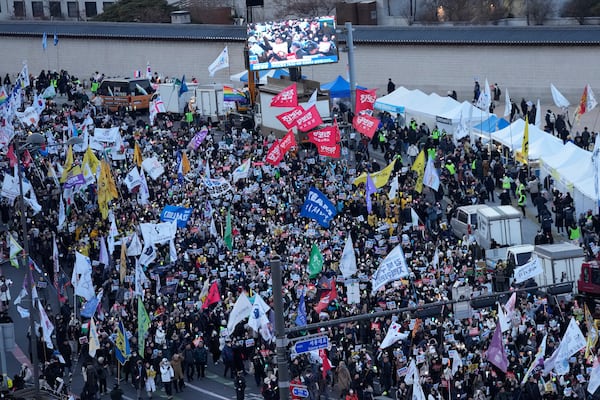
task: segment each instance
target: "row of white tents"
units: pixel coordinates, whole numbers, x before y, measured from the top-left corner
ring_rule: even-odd
[[[581,213],[591,209],[596,213],[598,209],[594,181],[595,177],[592,156],[592,152],[583,149],[570,142],[563,144],[562,140],[540,129],[532,124],[528,124],[529,148],[528,158],[531,165],[539,164],[539,176],[542,181],[549,175],[553,178],[555,188],[562,192],[569,192],[573,196],[576,212]],[[491,133],[491,139],[507,148],[512,154],[521,150],[525,127],[525,120],[519,119],[505,128]]]

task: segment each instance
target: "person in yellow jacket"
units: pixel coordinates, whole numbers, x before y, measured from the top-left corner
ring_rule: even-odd
[[[571,240],[575,245],[579,245],[579,243],[581,236],[581,228],[575,223],[573,223],[568,229],[569,240]]]

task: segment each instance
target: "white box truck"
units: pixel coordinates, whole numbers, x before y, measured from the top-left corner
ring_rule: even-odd
[[[534,251],[534,256],[537,256],[544,272],[534,277],[536,283],[540,286],[545,285],[556,284],[568,281],[577,281],[580,275],[581,267],[585,260],[585,255],[582,248],[570,243],[556,243],[558,244],[536,245]]]
[[[182,115],[186,105],[195,94],[195,91],[198,85],[187,81],[188,91],[179,95],[180,85],[176,85],[173,83],[163,83],[158,85],[157,92],[164,104],[167,113],[178,114]]]
[[[485,207],[477,210],[477,229],[475,233],[475,237],[478,244],[486,249],[490,248],[493,240],[500,246],[511,246],[523,244],[521,220],[521,212],[512,206],[499,206],[495,207]]]
[[[229,110],[225,105],[223,98],[223,85],[219,84],[212,84],[208,85],[200,85],[195,90],[195,99],[196,113],[205,118],[210,117],[212,121],[217,122],[220,116],[225,116]]]

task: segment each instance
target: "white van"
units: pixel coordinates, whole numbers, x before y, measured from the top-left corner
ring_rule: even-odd
[[[478,224],[477,215],[477,210],[484,208],[489,208],[489,206],[480,204],[478,205],[471,205],[458,207],[451,219],[450,223],[452,230],[456,237],[461,239],[467,234],[474,234],[474,232],[477,228]]]

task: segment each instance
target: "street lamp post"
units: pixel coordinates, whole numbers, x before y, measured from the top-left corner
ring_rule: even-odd
[[[31,360],[33,371],[33,375],[35,394],[39,393],[39,367],[37,347],[37,333],[35,329],[35,323],[34,314],[35,306],[33,298],[33,288],[35,283],[32,270],[33,266],[29,264],[29,241],[26,211],[26,205],[24,200],[23,177],[19,167],[18,175],[19,179],[19,196],[20,194],[19,206],[21,215],[20,220],[23,239],[23,254],[21,258],[21,267],[27,267],[31,300],[29,304],[30,336]],[[22,153],[26,150],[37,150],[46,143],[44,136],[38,133],[33,133],[27,137],[25,143],[21,146],[17,147],[17,152],[18,162],[20,163]],[[69,145],[82,143],[82,138],[78,137],[72,137],[65,144]],[[56,145],[59,146],[64,145],[61,143]]]
[[[284,310],[282,291],[281,259],[279,255],[275,254],[271,257],[270,264],[273,289],[274,314],[276,345],[276,357],[278,369],[278,378],[279,396],[280,400],[285,400],[289,399],[290,392],[290,385],[288,367],[287,344],[287,338],[285,329]]]

